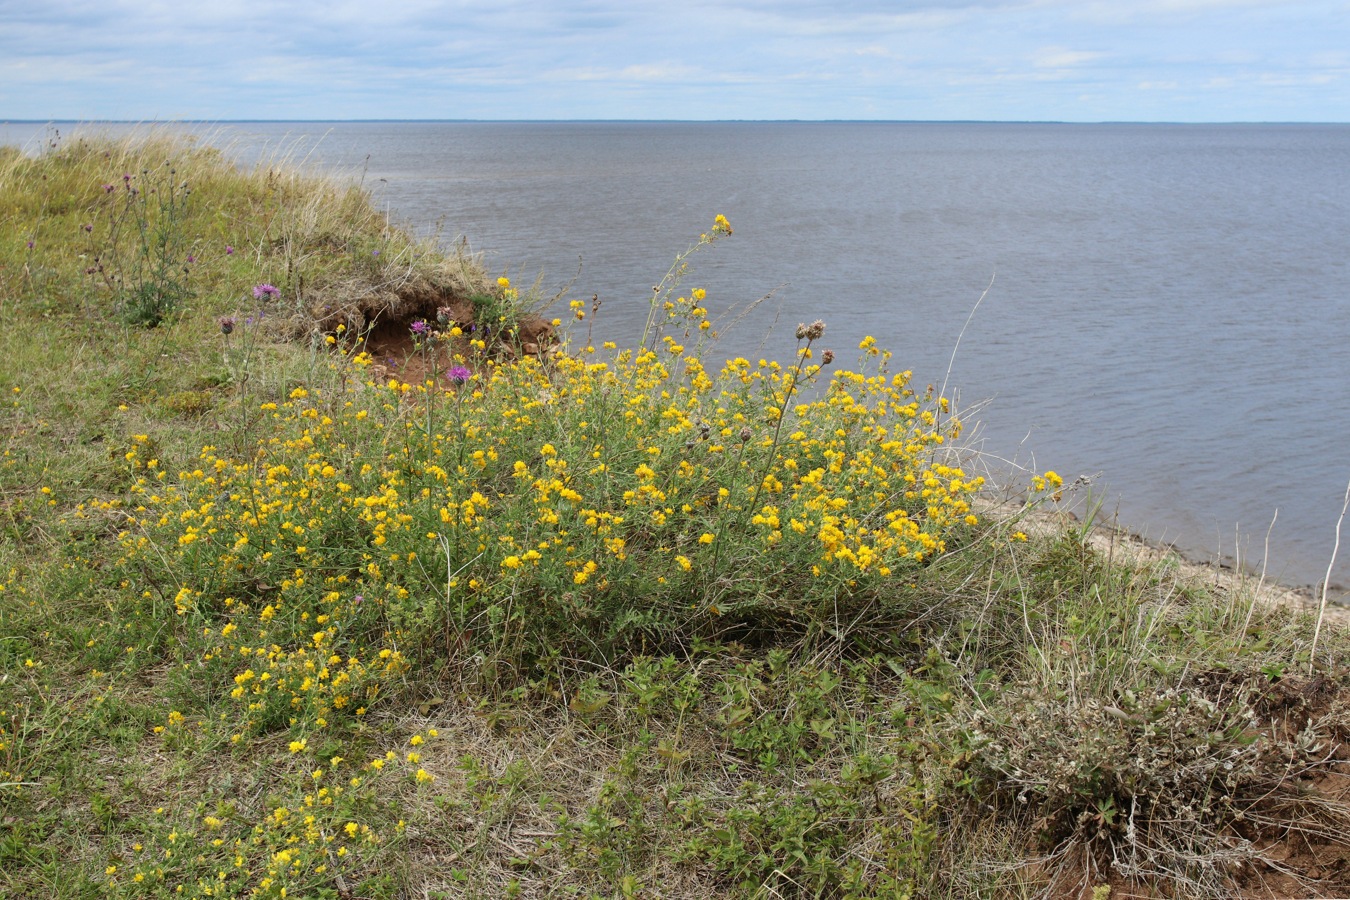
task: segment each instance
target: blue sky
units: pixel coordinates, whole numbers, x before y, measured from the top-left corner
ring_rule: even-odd
[[[385,0],[168,2],[164,0],[0,0],[0,119],[165,120],[418,118],[551,119],[944,119],[1104,121],[1350,121],[1350,0],[707,0],[580,0],[566,3],[541,0]]]

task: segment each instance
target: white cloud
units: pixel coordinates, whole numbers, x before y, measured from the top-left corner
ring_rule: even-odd
[[[1170,22],[1193,20],[1208,14],[1267,9],[1279,11],[1289,9],[1290,0],[1124,0],[1090,0],[1086,2],[1072,1],[1066,4],[1070,16],[1078,19],[1113,25],[1129,24],[1162,25]]]
[[[1043,48],[1032,58],[1032,64],[1038,68],[1072,68],[1093,62],[1104,57],[1104,53],[1092,51],[1074,51],[1061,48]]]
[[[1314,85],[1325,85],[1330,83],[1334,80],[1330,75],[1317,74],[1301,75],[1289,73],[1278,73],[1264,72],[1255,76],[1255,81],[1264,86],[1279,86],[1284,87]]]
[[[555,69],[550,72],[550,76],[558,79],[581,82],[684,82],[709,80],[709,70],[678,64],[643,64],[617,68],[595,67]]]

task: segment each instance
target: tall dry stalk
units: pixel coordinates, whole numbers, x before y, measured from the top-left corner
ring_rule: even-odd
[[[1340,542],[1341,528],[1347,511],[1350,507],[1350,483],[1348,483],[1342,509],[1336,525],[1335,540],[1326,575],[1323,582],[1316,624],[1310,651],[1309,670],[1310,676],[1313,670],[1315,662],[1315,655],[1325,613],[1331,576]]]

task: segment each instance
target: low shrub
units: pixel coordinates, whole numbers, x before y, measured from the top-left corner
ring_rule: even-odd
[[[897,622],[910,615],[894,579],[948,551],[976,522],[970,499],[982,484],[955,464],[949,441],[961,431],[940,397],[915,394],[868,338],[857,370],[837,370],[824,382],[834,354],[817,350],[824,325],[802,327],[791,365],[735,359],[711,374],[700,356],[666,334],[654,348],[615,352],[588,347],[547,356],[490,360],[481,339],[471,344],[478,356],[423,384],[361,382],[343,373],[331,387],[298,387],[279,402],[262,403],[253,441],[239,452],[207,446],[191,469],[169,474],[133,446],[126,459],[136,475],[121,536],[129,578],[184,585],[171,605],[180,622],[215,628],[228,624],[309,646],[398,644],[403,654],[423,659],[481,656],[519,676],[535,676],[557,656],[614,664],[646,647],[669,648],[728,633],[763,642],[856,621]],[[686,312],[694,334],[703,313],[696,300],[679,299],[674,313]],[[358,353],[349,362],[359,377],[370,357]],[[802,399],[802,389],[822,381],[817,399]]]

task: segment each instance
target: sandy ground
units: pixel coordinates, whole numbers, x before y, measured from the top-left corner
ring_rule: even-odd
[[[1321,593],[1311,588],[1292,588],[1262,577],[1261,573],[1183,558],[1174,550],[1123,528],[1107,524],[1093,524],[1089,529],[1087,538],[1090,545],[1105,556],[1150,565],[1166,564],[1174,567],[1181,578],[1190,583],[1209,586],[1221,592],[1254,592],[1259,601],[1316,613],[1320,605]],[[1063,505],[1050,503],[1029,511],[1022,511],[1020,503],[1009,501],[991,506],[992,515],[1002,519],[1022,515],[1020,528],[1026,532],[1050,533],[1065,526],[1084,527],[1081,518]],[[1333,585],[1329,592],[1324,622],[1350,628],[1350,607],[1337,602],[1346,593]]]

